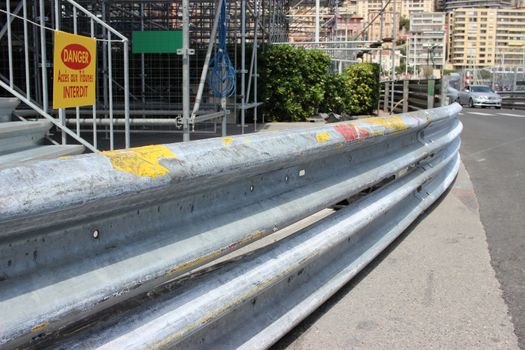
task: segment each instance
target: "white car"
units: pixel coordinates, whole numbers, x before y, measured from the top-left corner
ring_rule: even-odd
[[[471,108],[478,107],[495,107],[496,109],[500,109],[502,100],[500,95],[493,91],[490,87],[483,85],[472,85],[465,88],[464,91],[459,92],[459,103],[467,106]]]

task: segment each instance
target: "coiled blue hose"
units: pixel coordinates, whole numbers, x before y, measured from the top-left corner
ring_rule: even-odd
[[[236,82],[235,69],[229,57],[226,46],[227,30],[226,8],[227,2],[226,0],[222,0],[221,11],[219,21],[217,50],[210,62],[210,70],[207,79],[208,84],[212,91],[215,97],[223,98],[228,97],[234,94],[236,89]]]

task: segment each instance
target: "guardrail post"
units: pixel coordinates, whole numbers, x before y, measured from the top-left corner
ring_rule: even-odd
[[[435,80],[433,79],[429,79],[427,83],[427,109],[432,109],[434,105],[435,91]]]
[[[513,86],[512,91],[516,91],[517,89],[517,82],[518,68],[516,67],[514,67],[513,82]]]
[[[403,113],[404,113],[408,112],[408,108],[409,90],[409,82],[408,80],[404,80],[403,83]]]
[[[389,83],[387,82],[385,82],[384,102],[383,109],[384,112],[388,112],[389,100],[389,90],[390,92]]]
[[[441,97],[440,106],[445,106],[450,104],[450,102],[448,99],[448,88],[450,80],[450,77],[448,76],[442,76],[441,81],[441,89],[440,93]]]

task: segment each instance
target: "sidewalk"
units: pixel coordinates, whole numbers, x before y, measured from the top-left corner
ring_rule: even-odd
[[[479,218],[478,205],[468,174],[463,165],[452,189],[422,218],[407,231],[385,252],[336,295],[276,345],[276,349],[518,349],[517,341],[500,288],[491,265],[485,233]]]

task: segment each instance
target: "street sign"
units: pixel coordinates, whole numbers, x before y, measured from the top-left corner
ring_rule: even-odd
[[[140,53],[149,54],[147,53],[154,54],[177,53],[177,50],[182,48],[182,31],[178,30],[173,31],[140,31],[132,32],[132,52],[135,54],[142,54]]]
[[[54,57],[53,92],[53,109],[72,107],[95,105],[96,101],[96,40],[92,38],[58,31],[54,31]]]

